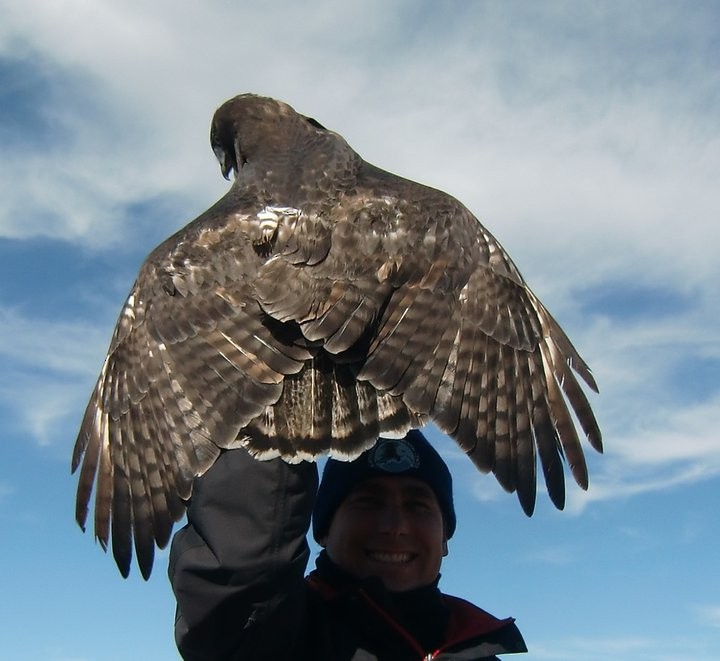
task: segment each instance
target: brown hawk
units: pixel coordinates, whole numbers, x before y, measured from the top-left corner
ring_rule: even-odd
[[[155,546],[165,547],[191,493],[193,479],[210,468],[222,448],[244,446],[259,459],[311,460],[324,453],[349,460],[373,444],[380,435],[400,435],[430,419],[454,439],[482,472],[493,472],[504,489],[516,493],[526,514],[533,514],[538,454],[551,500],[559,509],[564,506],[563,456],[579,486],[587,488],[587,468],[567,401],[593,448],[602,451],[600,430],[574,372],[597,391],[592,374],[563,331],[528,287],[502,246],[460,202],[445,193],[396,176],[365,162],[339,135],[277,100],[246,94],[231,99],[218,109],[212,121],[211,143],[225,177],[235,174],[231,189],[218,202],[156,248],[146,260],[122,310],[99,379],[86,410],[72,458],[73,472],[81,465],[75,517],[84,529],[93,485],[95,535],[105,549],[111,538],[114,557],[123,576],[129,572],[133,541],[142,576],[150,576]]]

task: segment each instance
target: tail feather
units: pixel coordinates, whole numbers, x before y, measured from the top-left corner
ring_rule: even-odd
[[[282,395],[274,405],[266,407],[263,413],[240,431],[238,441],[258,459],[268,459],[279,456],[289,462],[310,461],[323,454],[350,460],[372,446],[380,435],[402,435],[412,428],[423,424],[423,418],[410,411],[401,397],[378,391],[368,383],[356,380],[352,365],[334,363],[326,353],[320,351],[317,356],[308,362],[298,374],[290,375],[285,378]]]

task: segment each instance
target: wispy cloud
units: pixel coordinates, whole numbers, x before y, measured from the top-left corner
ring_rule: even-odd
[[[711,627],[720,629],[720,604],[706,604],[697,607],[697,611],[701,621],[704,624]]]
[[[720,260],[720,188],[720,77],[716,6],[711,2],[481,2],[369,0],[360,6],[328,0],[265,2],[142,0],[0,0],[0,284],[0,412],[8,462],[0,476],[0,512],[10,524],[34,515],[30,538],[16,524],[2,606],[9,619],[2,650],[11,658],[71,661],[128,659],[135,651],[113,624],[122,618],[151,658],[173,658],[171,593],[160,575],[147,585],[118,581],[110,559],[100,558],[100,574],[77,560],[78,538],[71,511],[75,479],[67,475],[65,449],[74,433],[105,353],[115,318],[142,255],[228,190],[207,141],[212,109],[236,92],[252,91],[281,98],[342,134],[369,162],[448,191],[464,202],[500,240],[594,370],[602,393],[588,395],[604,431],[606,455],[589,450],[590,491],[568,484],[568,508],[582,519],[556,515],[539,485],[538,515],[526,522],[517,503],[445,438],[433,438],[452,469],[459,511],[467,510],[443,580],[455,581],[459,593],[495,610],[494,593],[501,596],[501,614],[515,614],[530,647],[529,660],[560,661],[716,659],[719,619],[713,576],[718,528],[708,525],[711,484],[683,488],[718,475],[718,448],[713,427],[720,411]],[[48,583],[69,602],[40,633],[31,629]],[[26,485],[46,516],[16,510]],[[143,604],[162,594],[153,609],[137,609],[139,588]],[[672,498],[636,498],[672,489]],[[49,504],[47,493],[69,495]],[[83,574],[53,569],[82,566]],[[94,593],[77,588],[90,580]],[[620,498],[623,506],[598,506]]]
[[[3,366],[3,378],[0,384],[0,406],[8,412],[5,417],[6,429],[16,428],[40,444],[47,444],[63,433],[62,423],[70,417],[79,419],[84,401],[89,396],[92,381],[100,366],[103,353],[109,339],[109,329],[99,329],[87,323],[59,321],[55,322],[24,316],[11,309],[0,309],[0,362]]]
[[[675,282],[700,281],[717,270],[715,256],[719,229],[709,221],[720,197],[711,175],[720,168],[716,119],[699,102],[679,125],[672,62],[657,70],[628,71],[622,51],[598,63],[583,39],[584,18],[565,8],[550,20],[518,5],[511,12],[471,9],[456,17],[454,47],[440,53],[423,47],[434,31],[448,29],[446,24],[415,25],[417,44],[405,44],[403,68],[389,67],[348,46],[361,35],[389,48],[412,16],[411,3],[398,3],[380,26],[348,9],[319,14],[322,20],[304,22],[302,38],[291,38],[292,50],[266,48],[270,26],[298,21],[306,10],[282,1],[263,11],[239,10],[229,3],[212,4],[213,30],[197,30],[208,17],[207,9],[192,5],[173,9],[173,31],[166,25],[168,3],[158,3],[138,13],[134,4],[86,3],[77,1],[58,6],[42,2],[31,8],[10,2],[4,43],[16,45],[13,34],[22,34],[29,57],[56,63],[59,81],[71,76],[85,114],[54,109],[53,122],[72,138],[56,150],[51,143],[8,155],[3,179],[8,181],[1,226],[13,237],[45,232],[79,241],[97,241],[99,236],[117,236],[120,202],[160,193],[179,194],[208,202],[223,189],[207,145],[207,127],[214,104],[235,93],[249,89],[280,96],[345,134],[372,161],[456,193],[523,257],[521,267],[561,291],[567,290],[567,273],[581,273],[587,283],[623,273]],[[673,16],[665,10],[622,12],[624,34],[614,36],[626,47],[644,38],[650,14],[660,31],[671,29]],[[684,85],[696,88],[698,102],[719,75],[698,55]],[[512,61],[507,50],[493,40],[493,30],[511,19],[522,38]],[[530,27],[538,20],[547,20],[549,32],[564,33],[564,47],[548,52]],[[295,66],[313,61],[324,84],[309,88]],[[31,203],[48,222],[18,222],[18,212]],[[237,67],[262,52],[263,68]],[[241,21],[244,35],[238,44],[235,26]],[[187,94],[186,75],[194,80],[193,94]],[[597,107],[598,88],[605,90],[603,105]],[[469,88],[467,79],[483,82]],[[604,10],[611,23],[615,12]]]
[[[710,420],[717,415],[718,400],[710,393],[689,403],[669,398],[676,371],[689,356],[717,359],[719,302],[712,284],[720,279],[720,227],[714,220],[720,201],[714,173],[720,170],[720,134],[714,104],[720,75],[708,55],[711,33],[702,17],[672,6],[593,7],[593,19],[615,28],[587,31],[587,13],[562,2],[540,12],[519,2],[504,10],[476,5],[420,22],[410,2],[396,3],[392,11],[373,1],[385,20],[328,2],[314,2],[314,21],[303,21],[308,9],[286,1],[256,11],[221,2],[199,4],[86,2],[74,0],[62,4],[6,2],[0,37],[0,54],[22,60],[29,71],[53,71],[36,82],[49,100],[42,109],[43,134],[26,134],[7,151],[0,166],[0,233],[15,237],[45,235],[94,246],[122,240],[128,205],[161,196],[187,203],[188,214],[156,219],[171,231],[226,190],[206,141],[212,107],[236,92],[251,90],[278,96],[343,133],[370,161],[452,192],[465,202],[508,247],[535,290],[561,321],[569,319],[572,337],[595,370],[603,394],[592,398],[605,429],[607,456],[595,466],[590,494],[568,489],[571,510],[591,501],[665,488],[717,474],[717,451]],[[35,435],[42,435],[67,404],[63,384],[96,371],[110,332],[72,324],[41,324],[4,311],[0,339],[25,371],[18,383],[40,393],[33,369],[54,371],[56,384],[38,400],[5,390],[1,397],[20,410]],[[691,302],[684,314],[633,322],[582,306],[583,290],[634,281],[687,296]],[[680,11],[693,46],[679,57],[671,48],[655,58],[649,49],[670,39]],[[277,26],[303,23],[303,31],[284,35],[282,48],[267,48]],[[445,30],[453,30],[452,46],[439,51],[429,46]],[[478,480],[475,495],[490,500],[502,492]],[[509,51],[494,35],[515,33],[517,46]],[[382,58],[353,43],[374,43]],[[387,67],[388,52],[402,61],[402,67]],[[243,66],[262,53],[262,67]]]
[[[701,643],[689,638],[669,635],[662,637],[622,636],[614,637],[605,636],[589,638],[571,637],[549,641],[536,641],[530,647],[530,658],[545,661],[606,661],[610,659],[628,658],[634,661],[674,661],[679,658],[691,658],[695,661],[713,661],[716,657],[715,650],[704,649]]]
[[[15,489],[11,484],[5,481],[0,481],[0,502],[2,502],[5,498],[14,493]]]
[[[74,322],[63,320],[53,321],[25,316],[12,309],[0,308],[0,358],[21,365],[47,371],[71,374],[87,374],[99,369],[98,356],[109,341],[111,329],[100,329],[86,322],[78,321]]]
[[[608,439],[606,457],[593,462],[590,488],[586,493],[576,489],[568,490],[568,511],[579,512],[592,502],[614,499],[621,499],[645,493],[671,490],[686,485],[720,476],[720,439],[718,435],[716,421],[720,415],[720,395],[715,395],[708,401],[667,411],[661,405],[653,408],[654,415],[646,428],[639,428],[622,431],[614,424],[615,434]]]
[[[535,564],[548,565],[560,567],[572,564],[578,561],[578,553],[567,546],[547,546],[542,548],[530,549],[520,556],[520,560],[528,563]]]
[[[68,427],[79,425],[84,406],[90,394],[90,385],[64,378],[34,377],[26,374],[6,372],[3,381],[0,385],[0,406],[3,410],[4,428],[6,434],[14,432],[19,436],[28,438],[41,445],[48,445],[59,439],[67,440]]]

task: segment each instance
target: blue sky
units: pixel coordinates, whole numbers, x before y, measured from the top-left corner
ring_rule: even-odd
[[[720,659],[720,434],[720,228],[720,6],[714,2],[443,2],[370,0],[359,5],[329,1],[246,3],[225,1],[0,0],[0,418],[4,456],[0,468],[0,660],[113,661],[132,658],[177,659],[172,636],[174,602],[165,575],[168,554],[162,552],[148,584],[135,571],[123,581],[111,560],[73,521],[74,480],[68,469],[75,435],[122,302],[144,257],[157,243],[213,203],[227,188],[207,142],[210,117],[220,102],[244,90],[276,96],[342,134],[369,162],[450,192],[468,205],[509,250],[534,290],[569,334],[594,371],[602,394],[590,397],[604,432],[606,455],[589,455],[591,483],[587,494],[570,484],[566,512],[557,513],[543,494],[532,520],[487,476],[479,475],[449,440],[430,432],[454,473],[460,526],[443,569],[443,587],[501,616],[514,615],[528,642],[531,661]]]

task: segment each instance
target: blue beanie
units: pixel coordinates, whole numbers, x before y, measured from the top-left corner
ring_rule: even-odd
[[[345,498],[357,484],[368,478],[380,475],[400,475],[417,479],[427,483],[435,494],[442,512],[448,540],[456,529],[456,519],[453,502],[451,473],[438,453],[419,431],[411,430],[406,437],[399,439],[380,438],[375,445],[351,462],[329,459],[326,464],[317,494],[313,514],[313,535],[318,544],[327,535],[335,512]]]

